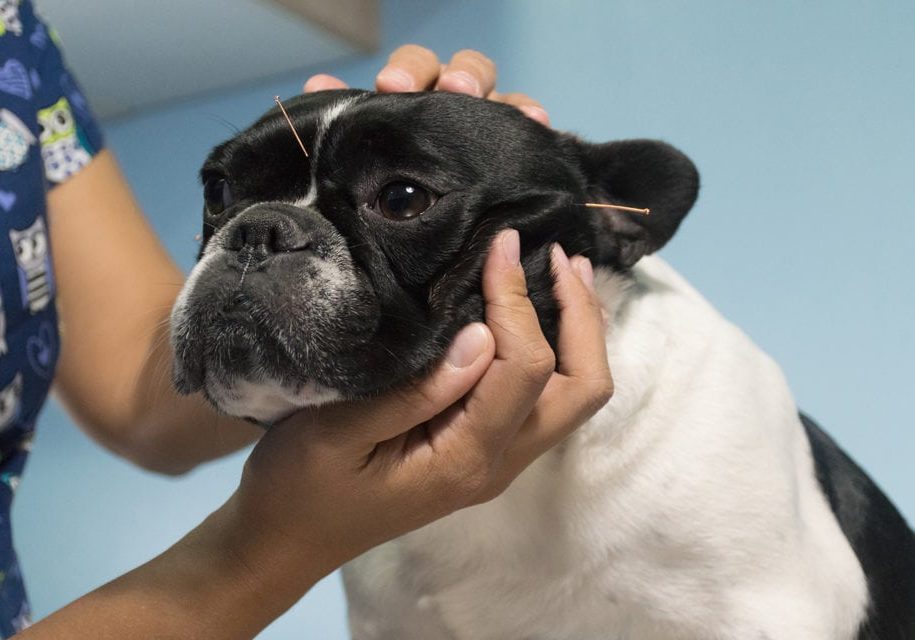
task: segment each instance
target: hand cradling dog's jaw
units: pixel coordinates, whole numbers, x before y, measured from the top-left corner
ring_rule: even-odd
[[[201,170],[206,202],[201,256],[174,308],[171,319],[177,389],[185,393],[200,391],[222,412],[268,423],[304,406],[374,394],[429,371],[461,326],[484,317],[479,275],[492,237],[505,226],[519,230],[529,291],[548,339],[555,344],[556,312],[549,262],[549,245],[558,241],[569,254],[584,254],[597,265],[624,272],[642,256],[660,248],[671,237],[697,197],[699,175],[686,156],[660,141],[634,140],[592,145],[539,125],[511,107],[461,95],[441,93],[386,95],[346,90],[303,95],[285,104],[310,154],[305,158],[281,113],[274,108],[249,129],[214,149]],[[651,208],[650,216],[581,207],[589,200]]]

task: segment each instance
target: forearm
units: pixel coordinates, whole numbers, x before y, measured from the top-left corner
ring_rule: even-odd
[[[128,326],[121,328],[124,336],[136,336],[112,350],[113,336],[93,340],[93,334],[110,329],[83,326],[82,335],[74,335],[69,329],[68,319],[72,314],[63,313],[63,340],[65,345],[55,383],[55,392],[73,418],[98,441],[113,451],[145,468],[168,474],[182,473],[203,462],[228,454],[254,441],[262,431],[243,421],[219,415],[200,395],[180,396],[171,382],[172,354],[168,337],[168,313],[173,296],[165,295],[151,311],[120,319]],[[97,363],[91,376],[85,373],[87,363]]]
[[[88,594],[42,620],[19,636],[24,640],[83,638],[109,639],[138,638],[169,638],[218,640],[253,637],[300,598],[328,570],[316,555],[312,559],[301,549],[280,549],[268,532],[257,532],[251,537],[251,524],[240,522],[231,500],[175,545],[153,560]]]
[[[170,309],[185,279],[143,216],[112,155],[103,151],[81,173],[48,194],[53,255],[57,277],[62,349],[55,379],[55,391],[76,420],[94,437],[114,451],[146,467],[172,473],[186,470],[198,463],[228,453],[254,440],[258,431],[249,424],[218,417],[200,397],[180,398],[172,388],[168,322]]]
[[[94,416],[84,416],[78,407],[71,408],[71,413],[83,421],[92,421],[91,430],[98,439],[121,455],[146,468],[165,473],[182,473],[201,463],[230,453],[252,442],[263,433],[261,429],[243,421],[218,414],[200,395],[180,396],[171,382],[172,354],[168,339],[168,324],[166,315],[155,324],[156,336],[144,347],[149,351],[139,355],[140,362],[124,364],[124,375],[113,379],[114,389],[121,397],[109,397],[108,411]],[[91,405],[97,408],[101,403],[96,399]]]

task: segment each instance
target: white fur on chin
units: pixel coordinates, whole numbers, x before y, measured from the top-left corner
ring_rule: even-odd
[[[220,410],[230,415],[250,418],[266,424],[276,423],[300,409],[310,406],[317,406],[338,400],[342,397],[338,391],[312,382],[299,386],[285,386],[277,380],[267,379],[257,382],[239,379],[230,387],[222,387],[218,383],[208,382],[207,387],[209,394]]]

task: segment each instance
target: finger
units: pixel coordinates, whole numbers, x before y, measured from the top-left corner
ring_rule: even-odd
[[[378,443],[398,437],[442,412],[468,392],[484,372],[494,356],[495,346],[491,331],[481,323],[474,323],[464,328],[457,334],[442,363],[426,378],[390,392],[376,399],[330,406],[321,411],[320,421],[328,426],[334,432],[330,435],[341,442],[369,451]]]
[[[563,375],[578,378],[602,377],[610,373],[606,355],[605,336],[601,304],[594,289],[594,274],[590,261],[578,255],[570,261],[557,243],[551,252],[555,280],[554,293],[559,309],[559,334],[557,344],[559,365],[556,370]]]
[[[536,121],[546,126],[550,126],[550,121],[547,113],[542,104],[525,94],[519,93],[509,93],[507,94],[494,94],[490,96],[491,99],[508,104],[516,107],[526,115]]]
[[[431,50],[415,45],[403,45],[393,52],[389,58],[388,63],[377,75],[375,83],[377,91],[384,92],[422,91],[432,87],[439,75],[440,65],[438,58]]]
[[[441,90],[467,94],[479,97],[485,97],[491,93],[495,86],[497,73],[495,64],[487,57],[478,51],[470,50],[461,50],[455,54],[441,73],[435,88]]]
[[[517,231],[510,230],[499,234],[493,244],[484,267],[483,284],[487,323],[495,339],[495,359],[475,387],[464,399],[463,411],[443,426],[434,424],[433,442],[438,448],[466,458],[471,467],[496,461],[507,443],[515,434],[534,406],[554,367],[554,355],[541,330],[536,313],[527,295],[524,273],[519,260],[520,250]]]
[[[558,347],[559,368],[549,380],[536,406],[510,446],[506,456],[506,468],[520,470],[537,457],[560,442],[608,402],[613,392],[613,382],[606,353],[605,334],[600,305],[593,288],[593,272],[588,261],[580,256],[569,261],[558,246],[552,250],[553,267],[556,278],[554,290],[560,309]]]
[[[303,93],[310,93],[318,91],[349,88],[347,84],[336,77],[325,74],[318,74],[309,78],[303,86]]]
[[[520,262],[520,238],[517,230],[509,229],[498,234],[487,257],[482,276],[482,285],[487,323],[496,339],[496,358],[503,360],[517,357],[519,353],[541,356],[552,364],[555,358],[541,330],[536,313],[528,296],[525,274]]]

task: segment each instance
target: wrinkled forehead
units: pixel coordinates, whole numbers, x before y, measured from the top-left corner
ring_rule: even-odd
[[[339,182],[354,180],[359,173],[401,173],[404,178],[415,177],[430,170],[446,171],[456,184],[488,177],[507,176],[519,165],[513,159],[530,156],[534,150],[548,155],[555,139],[512,107],[471,97],[445,93],[383,94],[355,91],[329,91],[295,97],[283,102],[308,153],[305,158],[287,121],[277,109],[272,110],[246,131],[214,150],[203,169],[224,172],[253,196],[268,188],[274,192],[278,188],[300,195],[306,192],[315,174]]]
[[[447,162],[469,171],[490,172],[499,166],[501,161],[526,147],[529,136],[525,127],[526,119],[513,108],[492,102],[453,94],[437,93],[415,94],[368,94],[344,98],[322,108],[315,118],[315,151],[318,157],[341,153],[343,157],[334,159],[338,162],[348,162],[347,154],[355,154],[389,164],[400,164],[406,162]]]

